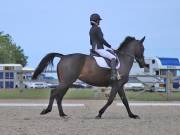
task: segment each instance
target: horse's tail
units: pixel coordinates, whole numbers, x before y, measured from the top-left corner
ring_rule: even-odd
[[[37,68],[36,68],[32,77],[32,79],[37,79],[38,75],[42,73],[47,67],[49,64],[53,65],[53,61],[55,57],[59,57],[60,58],[64,56],[63,54],[57,53],[50,53],[46,55],[40,62]]]

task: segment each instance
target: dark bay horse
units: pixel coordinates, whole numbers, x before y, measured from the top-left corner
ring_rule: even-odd
[[[50,98],[48,107],[41,112],[42,115],[46,114],[50,112],[51,112],[54,100],[55,99],[56,99],[60,117],[64,117],[67,116],[63,111],[62,104],[62,100],[68,89],[70,85],[78,79],[79,79],[91,85],[98,86],[106,86],[104,87],[110,86],[112,87],[109,98],[106,104],[100,109],[99,114],[95,117],[97,118],[101,118],[102,114],[104,113],[108,106],[110,106],[114,99],[117,93],[118,93],[121,99],[127,110],[128,114],[130,118],[139,118],[139,116],[132,113],[130,109],[129,104],[127,99],[123,88],[124,84],[128,81],[129,75],[129,73],[132,67],[134,60],[135,59],[138,63],[141,69],[142,68],[147,66],[144,59],[144,49],[143,42],[145,38],[144,36],[141,40],[137,40],[133,37],[126,37],[124,41],[121,43],[120,47],[116,50],[115,51],[121,63],[121,65],[118,71],[121,76],[121,79],[116,81],[111,82],[110,79],[110,69],[107,69],[99,67],[96,63],[95,59],[91,56],[83,54],[78,53],[66,55],[61,54],[57,53],[50,53],[45,56],[41,61],[35,71],[32,78],[36,79],[40,73],[41,73],[46,69],[48,65],[53,63],[53,58],[57,57],[61,58],[57,66],[57,73],[60,84],[55,88],[51,90]]]

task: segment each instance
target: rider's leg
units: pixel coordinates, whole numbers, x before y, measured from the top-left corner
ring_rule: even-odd
[[[103,57],[110,59],[110,60],[114,58],[115,59],[117,58],[112,54],[104,49],[95,49],[96,52]]]
[[[107,51],[103,49],[96,49],[95,51],[102,56],[111,60],[111,80],[117,80],[117,76],[116,65],[116,57],[114,55]]]
[[[111,59],[111,78],[109,79],[113,80],[117,80],[117,76],[116,65],[116,59],[112,58],[114,59]]]

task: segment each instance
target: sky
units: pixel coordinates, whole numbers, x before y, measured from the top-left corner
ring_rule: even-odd
[[[66,54],[75,53],[82,53],[89,54],[89,50],[91,47],[89,41],[89,28],[90,30],[89,16],[93,13],[99,13],[102,19],[100,26],[104,34],[104,38],[111,44],[114,49],[116,49],[126,36],[132,36],[140,40],[143,36],[147,36],[144,42],[145,52],[145,57],[175,57],[180,58],[180,0],[134,0],[136,1],[128,0],[0,0],[1,6],[0,11],[1,15],[0,20],[0,31],[2,31],[6,34],[10,34],[12,36],[13,42],[20,46],[24,49],[24,53],[28,56],[28,62],[27,66],[35,68],[43,57],[48,53],[55,52]]]

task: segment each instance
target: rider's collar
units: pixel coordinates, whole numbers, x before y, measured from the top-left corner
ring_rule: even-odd
[[[93,21],[91,21],[91,23],[97,26],[99,26],[97,22]]]

